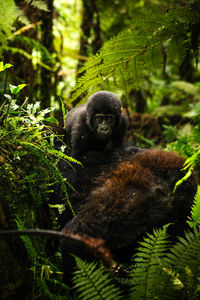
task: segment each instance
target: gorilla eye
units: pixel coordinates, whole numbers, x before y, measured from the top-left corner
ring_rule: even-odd
[[[115,119],[113,115],[111,114],[95,114],[94,119],[96,123],[96,124],[100,124],[104,122],[104,121],[108,124],[112,125],[113,124]]]
[[[108,116],[107,115],[106,120],[108,123],[113,123],[114,119],[113,116]]]
[[[95,118],[95,120],[98,124],[103,122],[104,118],[104,116],[102,115],[96,115]]]

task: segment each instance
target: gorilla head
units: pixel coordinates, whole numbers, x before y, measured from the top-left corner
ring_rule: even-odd
[[[120,127],[121,119],[121,103],[118,97],[113,93],[105,91],[95,92],[92,96],[90,96],[87,102],[86,108],[87,116],[87,122],[90,129],[99,139],[104,140],[109,140],[112,136],[114,132]]]
[[[112,152],[115,147],[121,147],[126,127],[126,121],[121,109],[121,103],[118,97],[114,93],[107,91],[99,91],[90,96],[86,104],[80,105],[69,112],[66,117],[65,121],[65,125],[67,138],[71,147],[71,155],[76,158],[81,159],[82,156],[89,152],[93,151],[104,152],[102,151]]]

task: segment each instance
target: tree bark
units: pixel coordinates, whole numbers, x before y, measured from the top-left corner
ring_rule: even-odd
[[[42,23],[41,30],[42,28],[42,35],[41,44],[47,48],[50,53],[51,54],[52,54],[54,49],[53,48],[53,0],[46,0],[49,11],[50,12],[43,12]],[[51,102],[52,84],[52,71],[49,71],[43,68],[42,67],[41,74],[41,108],[45,108],[51,106]],[[45,60],[44,56],[42,60]]]

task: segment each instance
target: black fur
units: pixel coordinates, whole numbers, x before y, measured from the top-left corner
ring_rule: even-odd
[[[99,163],[105,162],[106,156],[109,157],[108,153],[112,153],[115,148],[121,146],[123,139],[126,127],[126,120],[121,110],[121,103],[118,97],[113,93],[106,91],[97,92],[90,96],[86,104],[80,105],[69,112],[66,117],[65,122],[66,133],[67,139],[71,147],[71,155],[79,160],[83,161],[84,157],[90,155],[92,163],[95,159],[97,162],[99,158],[103,156],[103,159]],[[109,140],[103,140],[98,136],[94,122],[94,114],[110,114],[114,115],[115,121],[112,127],[112,134]]]

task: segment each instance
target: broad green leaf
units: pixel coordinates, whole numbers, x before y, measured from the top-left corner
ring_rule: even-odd
[[[10,89],[11,93],[15,95],[26,86],[28,85],[26,84],[21,84],[17,86],[11,85],[10,83],[9,87],[10,85]]]
[[[12,64],[5,64],[4,66],[2,60],[0,63],[0,72],[1,72],[8,68],[12,67]]]

